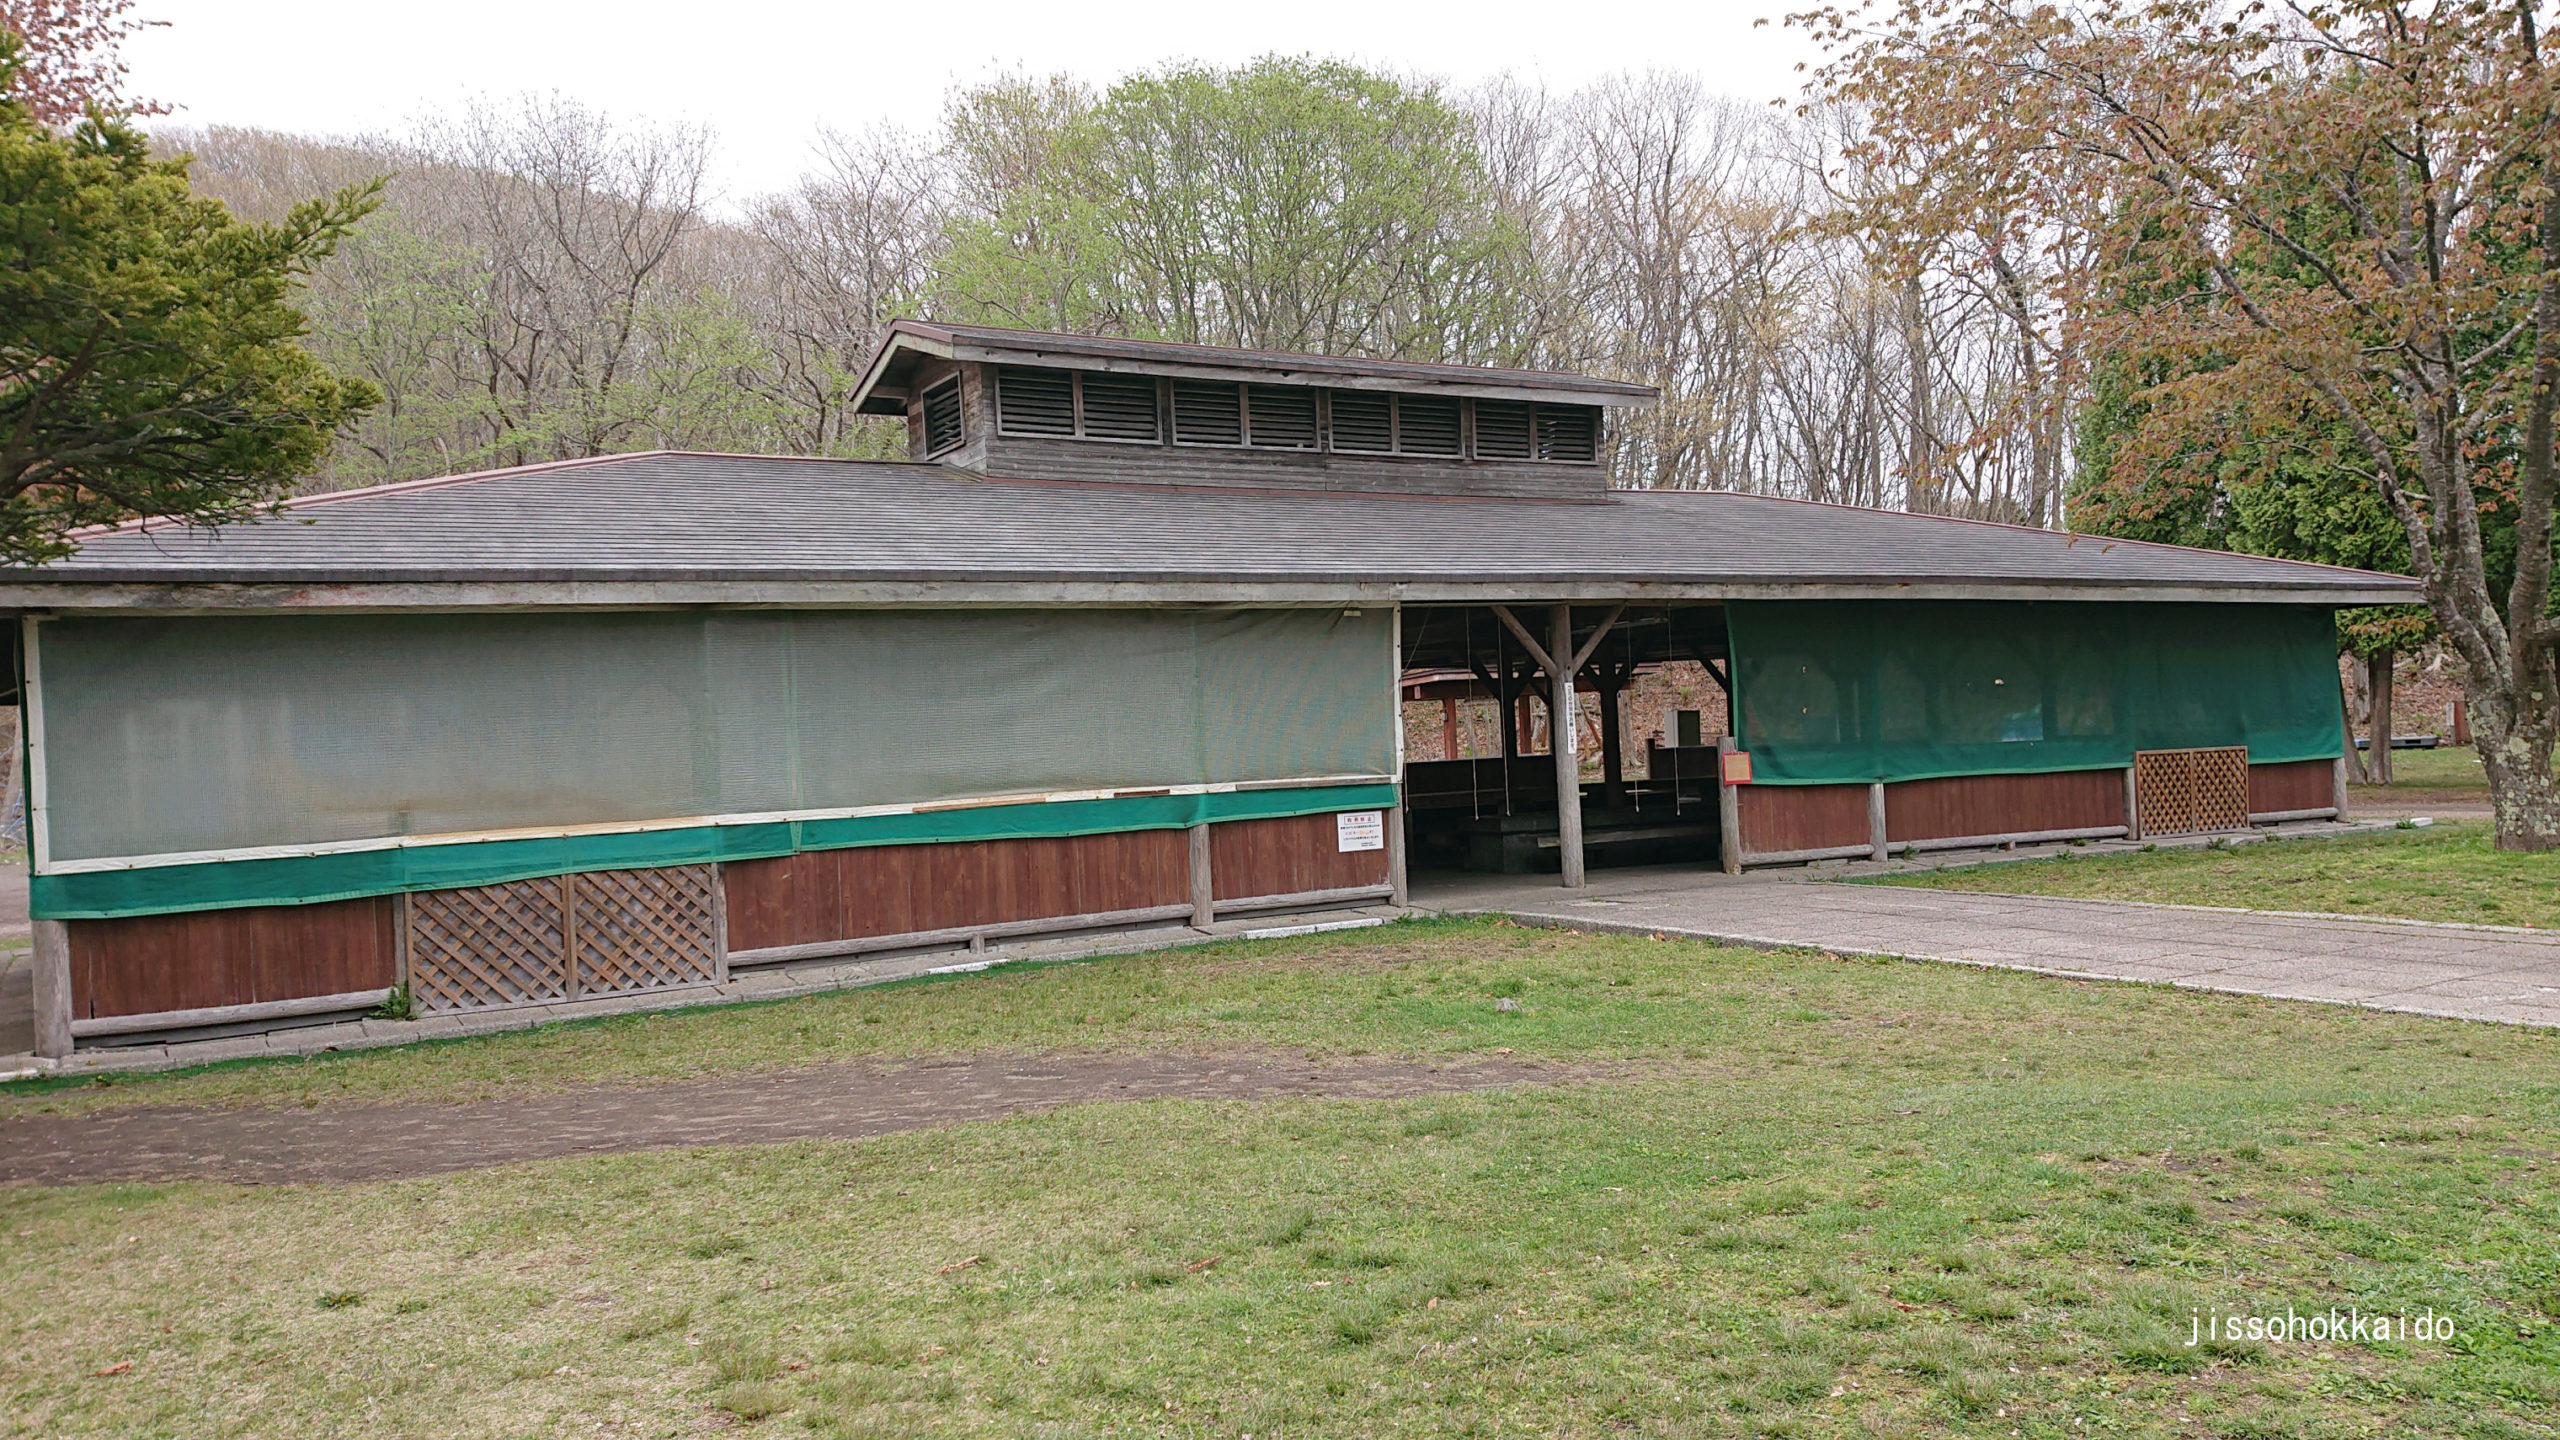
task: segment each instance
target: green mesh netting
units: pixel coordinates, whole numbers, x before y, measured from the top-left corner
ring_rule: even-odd
[[[1741,745],[1752,753],[1756,782],[1783,784],[1892,781],[1965,774],[2041,772],[2129,765],[2136,750],[2245,745],[2255,763],[2321,759],[2342,754],[2343,733],[2332,619],[2327,608],[2282,605],[2071,602],[1734,602],[1727,606]]]
[[[38,659],[45,727],[50,858],[64,861],[501,830],[777,813],[1043,792],[1389,774],[1396,751],[1391,611],[1130,610],[694,612],[63,619],[44,623]]]

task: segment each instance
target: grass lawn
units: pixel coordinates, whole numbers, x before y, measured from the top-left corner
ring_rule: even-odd
[[[166,1102],[293,1105],[478,1094],[510,1072],[545,1086],[873,1056],[1044,1049],[1515,1055],[1612,1064],[1564,1086],[1401,1101],[1105,1104],[879,1140],[565,1159],[421,1181],[252,1189],[203,1184],[0,1191],[9,1304],[0,1315],[0,1433],[19,1435],[817,1435],[1200,1436],[1547,1435],[2510,1436],[2560,1434],[2560,1035],[2009,973],[1436,922],[1025,970],[777,1004],[72,1090],[17,1087],[9,1111]],[[2194,1312],[2330,1308],[2452,1316],[2452,1340],[2185,1346]]]
[[[1874,882],[1993,893],[2065,896],[2286,911],[2373,915],[2424,920],[2560,928],[2560,853],[2521,855],[2494,850],[2492,828],[2484,822],[2441,822],[2431,828],[2327,839],[2254,843],[2237,847],[2017,862],[1891,877]]]
[[[2432,803],[2475,806],[2488,804],[2487,780],[2474,748],[2445,746],[2434,750],[2404,750],[2392,752],[2394,779],[2390,786],[2350,785],[2350,809],[2359,803],[2401,805]]]

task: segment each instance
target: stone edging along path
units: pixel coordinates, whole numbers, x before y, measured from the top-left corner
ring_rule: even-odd
[[[73,1116],[0,1118],[0,1183],[61,1184],[201,1179],[248,1183],[349,1182],[422,1177],[518,1162],[586,1154],[872,1136],[1043,1111],[1080,1103],[1142,1100],[1387,1099],[1599,1078],[1605,1068],[1492,1059],[1452,1061],[1315,1061],[1274,1052],[1217,1055],[972,1056],[891,1065],[844,1064],[636,1088],[600,1088],[457,1105],[395,1104],[327,1109],[136,1108]]]

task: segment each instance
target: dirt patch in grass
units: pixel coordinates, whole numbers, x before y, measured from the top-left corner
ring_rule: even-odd
[[[97,1115],[0,1119],[0,1182],[55,1184],[212,1179],[244,1183],[341,1182],[410,1178],[572,1155],[874,1136],[1091,1103],[1160,1099],[1391,1098],[1554,1083],[1600,1073],[1595,1067],[1546,1065],[1495,1058],[1447,1062],[1314,1060],[1274,1053],[1224,1055],[1026,1055],[956,1057],[898,1066],[844,1065],[635,1089],[599,1088],[527,1099],[306,1110],[138,1108]]]

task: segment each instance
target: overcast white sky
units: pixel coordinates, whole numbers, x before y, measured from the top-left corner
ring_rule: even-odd
[[[707,122],[719,136],[719,182],[730,199],[785,186],[805,167],[811,137],[821,124],[853,132],[886,121],[924,129],[949,87],[1011,68],[1070,72],[1098,81],[1174,58],[1233,63],[1273,51],[1335,56],[1469,83],[1507,69],[1566,90],[1610,72],[1653,68],[1697,72],[1717,91],[1760,101],[1794,95],[1813,47],[1778,19],[1804,0],[1635,0],[1583,5],[1422,4],[1308,0],[1277,4],[982,0],[948,5],[812,3],[808,0],[676,5],[657,0],[443,0],[428,4],[348,3],[344,0],[142,0],[137,15],[169,23],[128,43],[132,93],[176,104],[178,125],[243,124],[327,135],[383,130],[487,96],[556,91],[619,117]]]

